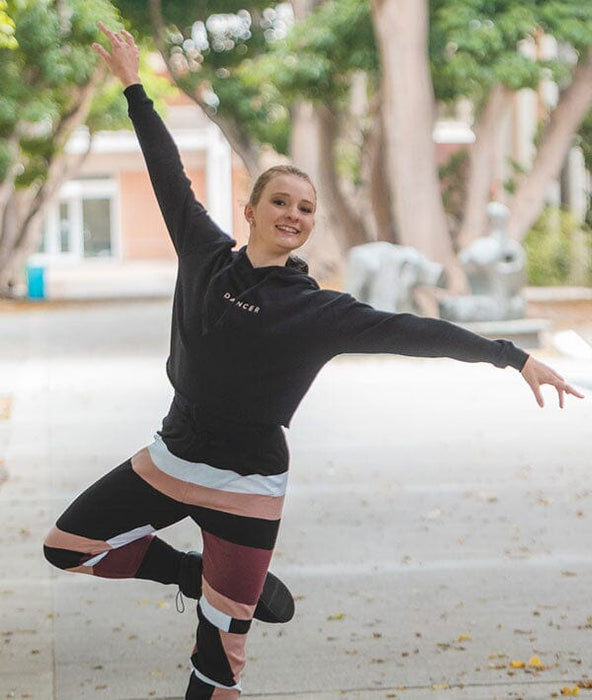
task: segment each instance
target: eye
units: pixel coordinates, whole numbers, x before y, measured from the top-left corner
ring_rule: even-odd
[[[313,212],[312,208],[308,207],[301,207],[300,210],[304,213],[308,214],[312,214]]]
[[[274,205],[284,205],[285,203],[286,202],[282,199],[277,198],[277,199],[272,200]]]

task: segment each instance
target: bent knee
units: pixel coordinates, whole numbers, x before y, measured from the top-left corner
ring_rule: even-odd
[[[44,555],[47,561],[54,566],[61,569],[70,569],[79,566],[86,555],[83,552],[74,550],[72,547],[73,542],[69,542],[68,538],[73,536],[64,533],[55,525],[48,534],[43,545],[43,549]]]
[[[54,566],[61,569],[70,569],[79,566],[84,555],[81,553],[59,548],[51,547],[46,542],[43,546],[44,555],[47,561]]]

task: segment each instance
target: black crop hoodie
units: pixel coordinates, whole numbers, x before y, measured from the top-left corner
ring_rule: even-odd
[[[391,353],[422,357],[448,357],[467,362],[488,362],[500,368],[510,366],[520,370],[529,356],[506,340],[488,340],[448,322],[405,313],[397,314],[379,311],[345,293],[322,289],[293,258],[284,266],[253,267],[244,248],[234,251],[235,242],[214,223],[194,195],[175,144],[140,83],[125,88],[130,116],[140,142],[156,197],[179,259],[173,307],[171,345],[166,371],[175,390],[188,402],[214,418],[246,424],[287,425],[321,367],[332,358],[343,353]]]

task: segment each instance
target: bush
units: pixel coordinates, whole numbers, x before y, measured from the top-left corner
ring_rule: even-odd
[[[553,286],[577,284],[592,285],[592,231],[584,224],[579,224],[571,212],[555,207],[548,207],[543,212],[525,238],[523,243],[527,256],[527,270],[528,284],[536,286]],[[584,237],[576,242],[577,235]]]

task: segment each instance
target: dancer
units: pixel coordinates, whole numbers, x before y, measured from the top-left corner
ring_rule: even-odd
[[[337,291],[321,290],[294,253],[305,243],[313,229],[317,193],[307,174],[290,166],[273,167],[258,178],[244,211],[251,230],[248,244],[238,251],[195,198],[172,139],[145,92],[138,75],[138,50],[130,34],[100,27],[111,44],[109,52],[96,43],[93,47],[121,83],[159,205],[178,256],[179,266],[173,306],[171,346],[167,369],[175,397],[155,441],[91,486],[61,516],[45,542],[46,558],[60,568],[107,577],[134,577],[175,584],[197,600],[198,625],[186,700],[239,697],[240,676],[245,660],[245,641],[253,616],[270,621],[287,621],[293,614],[293,601],[284,584],[267,572],[279,526],[288,474],[288,452],[283,431],[321,367],[338,353],[392,353],[428,357],[449,357],[468,362],[486,362],[519,370],[542,407],[541,384],[555,386],[562,407],[565,394],[581,396],[554,371],[505,340],[490,341],[444,321],[379,311]],[[202,530],[203,555],[178,552],[155,535],[156,530],[190,516]]]

